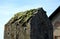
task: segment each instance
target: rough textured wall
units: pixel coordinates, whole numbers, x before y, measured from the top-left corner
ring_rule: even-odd
[[[34,9],[23,12],[20,12],[14,15],[14,18],[13,16],[7,24],[5,24],[4,38],[5,39],[53,39],[53,27],[50,21],[47,16],[45,11],[41,8],[37,8],[39,9]]]
[[[51,21],[53,25],[54,35],[55,36],[57,36],[57,39],[59,35],[60,37],[60,12],[58,12]]]

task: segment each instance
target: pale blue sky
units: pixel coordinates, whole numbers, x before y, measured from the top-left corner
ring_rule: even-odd
[[[8,22],[8,21],[14,14],[18,12],[27,10],[35,8],[43,7],[43,8],[47,13],[47,14],[49,17],[51,13],[52,15],[52,13],[60,4],[60,0],[0,0],[0,39],[5,39],[3,38],[4,34],[4,24],[5,26],[6,22]]]

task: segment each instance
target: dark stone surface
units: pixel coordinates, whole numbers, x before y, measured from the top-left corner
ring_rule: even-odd
[[[22,13],[25,15],[20,15],[19,13],[13,18],[5,25],[4,38],[5,39],[53,39],[53,27],[50,21],[47,16],[45,11],[41,8],[37,9],[35,9]],[[24,14],[25,13],[27,14]],[[17,19],[17,20],[16,21],[16,19]]]
[[[31,39],[53,39],[53,27],[45,12],[42,11],[44,10],[39,10],[32,18],[30,23],[31,25]]]

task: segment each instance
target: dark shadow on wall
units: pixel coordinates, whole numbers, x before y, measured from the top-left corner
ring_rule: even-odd
[[[46,14],[47,13],[42,10],[44,9],[39,9],[41,10],[37,10],[39,11],[34,15],[33,16],[30,23],[31,27],[30,30],[31,28],[30,37],[32,39],[53,39],[53,27],[51,23]]]

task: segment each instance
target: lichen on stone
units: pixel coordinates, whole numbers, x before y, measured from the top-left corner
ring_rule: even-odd
[[[42,8],[38,8],[38,9],[31,9],[31,10],[28,10],[23,12],[19,12],[15,14],[8,22],[5,26],[5,33],[4,33],[5,35],[4,36],[6,36],[4,37],[5,39],[44,39],[45,38],[46,39],[47,36],[45,35],[45,32],[48,32],[49,34],[47,34],[48,35],[48,38],[47,39],[50,39],[50,37],[53,38],[51,37],[52,36],[52,33],[51,32],[53,31],[51,29],[54,29],[52,28],[52,25],[50,26],[50,23],[45,11]],[[48,27],[49,25],[50,27]],[[6,27],[8,28],[6,29]],[[9,36],[8,33],[9,33]],[[47,23],[49,23],[47,24]],[[43,36],[41,37],[41,36]],[[9,31],[8,31],[9,30]],[[51,32],[50,32],[51,31]]]

